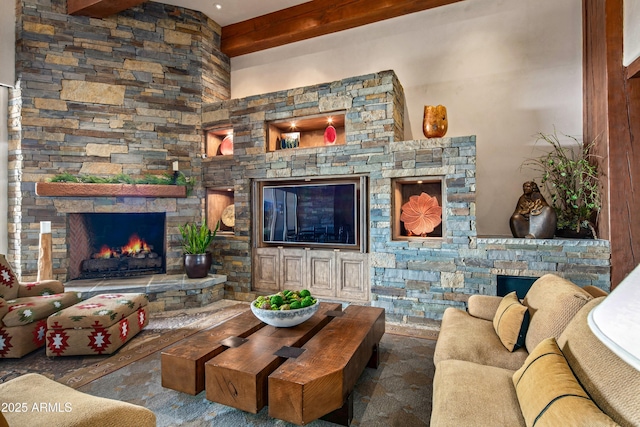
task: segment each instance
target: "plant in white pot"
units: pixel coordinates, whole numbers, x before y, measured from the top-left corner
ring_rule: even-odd
[[[181,234],[184,257],[185,272],[189,278],[202,278],[207,276],[212,263],[212,259],[211,254],[208,250],[209,245],[216,235],[219,228],[219,221],[216,225],[215,230],[211,231],[205,222],[199,225],[194,223],[186,223],[178,228]]]

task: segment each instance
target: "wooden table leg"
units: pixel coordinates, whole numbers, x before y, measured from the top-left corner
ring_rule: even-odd
[[[343,406],[320,418],[320,419],[337,424],[345,426],[349,426],[353,418],[353,393],[350,393],[347,398]]]

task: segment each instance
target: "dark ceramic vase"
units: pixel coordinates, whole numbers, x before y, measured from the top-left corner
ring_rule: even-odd
[[[210,252],[203,254],[185,254],[184,259],[185,271],[189,279],[190,278],[203,278],[207,276],[209,272],[210,268],[212,264],[212,257]]]
[[[587,228],[581,227],[579,232],[576,232],[575,229],[569,229],[565,228],[561,229],[557,229],[555,235],[557,237],[563,238],[586,239],[592,239],[594,238],[593,234],[591,230]]]

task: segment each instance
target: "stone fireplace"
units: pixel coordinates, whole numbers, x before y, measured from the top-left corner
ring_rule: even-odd
[[[170,274],[183,273],[179,226],[189,221],[203,220],[205,191],[201,181],[203,144],[201,121],[201,104],[229,99],[229,59],[219,51],[220,27],[203,13],[159,3],[148,2],[102,20],[67,15],[65,1],[20,0],[17,4],[16,73],[18,84],[10,93],[9,144],[9,182],[8,257],[23,280],[35,280],[37,268],[39,221],[51,221],[53,241],[53,270],[55,278],[66,281],[77,276],[81,256],[74,254],[78,239],[69,229],[78,225],[76,214],[161,214],[165,217],[163,242],[154,245],[163,251],[162,269]],[[187,178],[194,178],[194,186],[186,197],[144,196],[118,196],[107,192],[93,196],[38,196],[35,185],[62,173],[129,179],[172,173],[174,163]]]

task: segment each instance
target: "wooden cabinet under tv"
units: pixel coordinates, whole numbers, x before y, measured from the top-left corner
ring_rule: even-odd
[[[267,293],[274,293],[286,289],[294,290],[307,289],[315,296],[351,301],[369,301],[369,269],[368,254],[354,251],[345,251],[329,249],[292,248],[284,247],[264,247],[254,249],[253,258],[253,286],[255,291]]]

